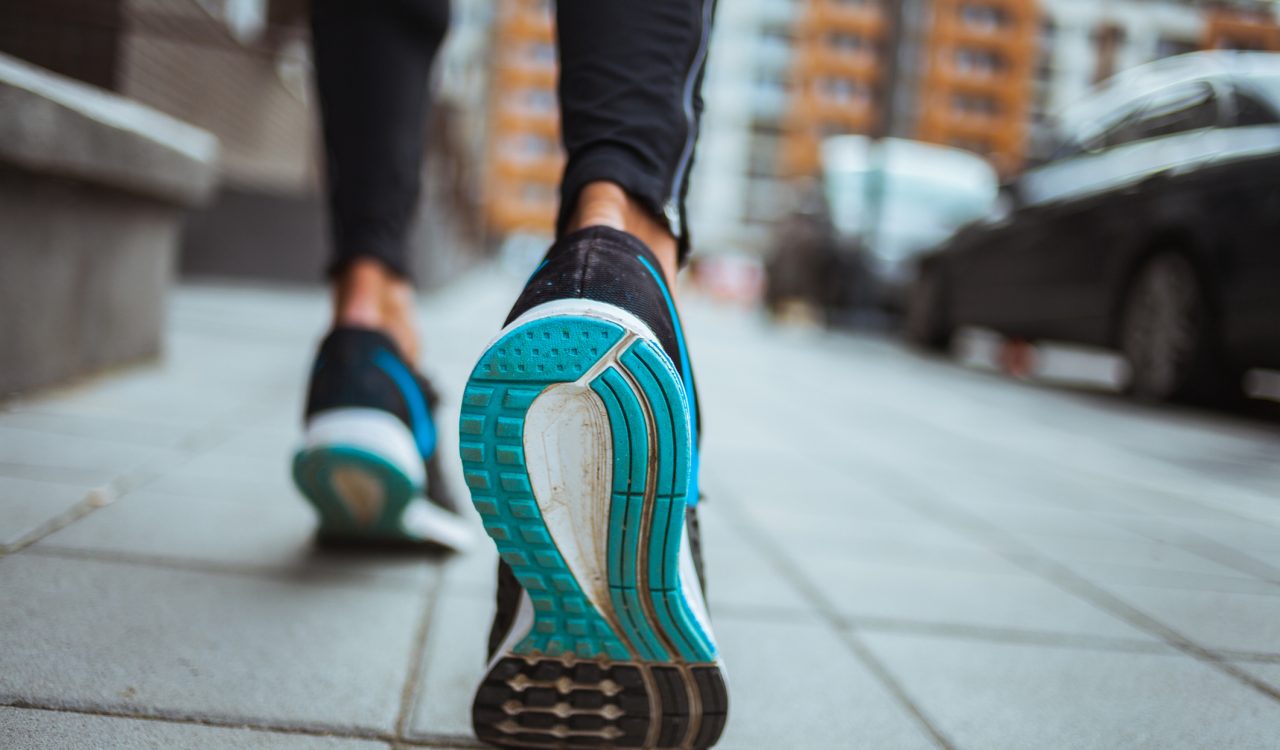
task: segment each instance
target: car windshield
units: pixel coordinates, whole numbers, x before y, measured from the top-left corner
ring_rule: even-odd
[[[882,173],[881,218],[878,234],[879,244],[871,251],[886,257],[899,257],[919,248],[933,244],[944,238],[959,226],[986,213],[994,199],[995,187],[993,179],[952,180],[932,178],[922,174]],[[843,234],[856,235],[866,230],[866,203],[869,196],[868,172],[849,170],[827,177],[827,189],[835,228]]]
[[[1278,111],[1280,111],[1280,73],[1271,73],[1273,74],[1249,76],[1245,78],[1245,84],[1266,98],[1269,104]]]

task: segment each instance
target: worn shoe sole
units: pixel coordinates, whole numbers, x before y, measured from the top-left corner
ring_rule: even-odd
[[[613,306],[576,300],[537,307],[507,328],[482,355],[467,384],[460,421],[460,449],[467,483],[485,528],[525,591],[522,610],[477,692],[472,715],[479,738],[511,747],[566,748],[596,747],[705,748],[717,741],[727,716],[727,690],[698,581],[685,540],[684,521],[692,450],[689,410],[682,382],[669,358],[638,319]]]
[[[295,484],[316,510],[320,518],[319,538],[324,542],[359,544],[422,544],[456,550],[464,548],[471,535],[463,520],[423,499],[426,475],[410,431],[392,415],[372,409],[338,409],[313,416],[307,427],[304,446],[295,453],[292,469]]]

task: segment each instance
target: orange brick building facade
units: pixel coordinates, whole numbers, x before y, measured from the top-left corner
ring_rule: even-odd
[[[1252,12],[1236,9],[1218,8],[1209,12],[1204,45],[1205,49],[1230,49],[1272,51],[1280,51],[1280,27],[1273,13],[1260,11]]]
[[[1029,117],[1038,45],[1040,18],[1036,0],[933,0],[934,20],[922,48],[928,60],[919,93],[919,120],[915,136],[921,140],[964,148],[986,156],[1002,175],[1010,175],[1022,167],[1028,139]]]
[[[785,120],[778,162],[780,173],[793,176],[813,174],[818,169],[820,144],[823,138],[834,134],[871,132],[879,122],[885,74],[888,22],[882,6],[875,0],[852,2],[845,0],[809,0],[800,11],[794,33],[794,53],[789,111]]]
[[[915,97],[915,123],[899,123],[895,135],[966,148],[986,155],[1004,175],[1016,171],[1024,160],[1040,19],[1035,0],[934,0],[924,5],[929,17],[917,46],[922,68],[917,78],[900,78],[898,96]],[[779,162],[781,174],[797,177],[817,172],[821,139],[833,134],[881,134],[892,53],[898,36],[881,0],[807,0],[796,23],[791,102]]]
[[[486,171],[486,225],[498,235],[521,231],[551,234],[558,201],[557,188],[563,167],[556,93],[557,74],[552,5],[548,0],[499,0],[491,48],[497,53],[493,64]]]

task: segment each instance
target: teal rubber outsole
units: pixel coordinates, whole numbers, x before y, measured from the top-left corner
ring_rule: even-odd
[[[400,524],[404,510],[420,490],[402,470],[376,454],[355,447],[339,445],[300,450],[295,456],[293,464],[293,477],[296,485],[316,510],[320,518],[319,536],[334,539],[365,540],[407,540],[409,536]],[[336,472],[349,472],[359,475],[378,488],[381,499],[379,507],[364,517],[357,517],[356,510],[341,497],[335,485]]]
[[[696,619],[681,587],[679,565],[692,450],[688,406],[681,380],[667,355],[649,340],[628,336],[622,325],[586,316],[556,316],[530,322],[507,333],[481,356],[466,387],[460,421],[460,453],[471,498],[500,554],[528,594],[535,610],[533,628],[514,648],[515,654],[528,657],[573,655],[578,658],[659,663],[710,663],[716,660],[715,645]],[[618,357],[587,383],[606,408],[611,437],[612,479],[606,552],[609,602],[593,603],[561,554],[534,496],[524,454],[524,428],[529,407],[549,386],[578,381],[611,352]]]

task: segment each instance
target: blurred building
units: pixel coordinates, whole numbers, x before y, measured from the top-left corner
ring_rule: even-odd
[[[558,199],[557,189],[564,161],[560,139],[556,90],[557,66],[552,2],[548,0],[498,0],[491,38],[491,87],[487,107],[489,117],[485,164],[485,217],[488,228],[498,235],[521,232],[550,235],[553,231]]]
[[[1042,8],[1041,42],[1032,117],[1037,127],[1044,127],[1053,113],[1088,94],[1093,86],[1119,71],[1161,58],[1202,49],[1247,49],[1280,50],[1280,32],[1275,4],[1250,2],[1216,3],[1187,0],[1039,0]]]
[[[736,0],[719,3],[702,90],[705,105],[688,201],[692,234],[699,248],[732,250],[763,244],[768,224],[781,218],[789,191],[780,176],[779,161],[785,124],[788,114],[788,81],[794,57],[793,33],[798,0]]]
[[[894,4],[883,0],[806,0],[795,25],[796,58],[793,70],[790,111],[781,167],[785,174],[802,175],[817,172],[819,142],[828,135],[847,133],[900,136],[964,148],[986,155],[1006,175],[1019,168],[1025,151],[1026,127],[1039,26],[1035,0],[903,0]]]
[[[932,23],[924,38],[921,56],[927,60],[917,95],[918,113],[913,136],[924,141],[962,148],[986,156],[1001,175],[1009,176],[1021,168],[1026,152],[1030,108],[1037,54],[1040,18],[1036,0],[934,0]]]
[[[7,0],[0,4],[0,49],[61,73],[104,87],[215,133],[222,143],[222,189],[211,207],[188,222],[181,267],[191,273],[317,280],[324,265],[328,240],[323,206],[322,149],[312,88],[306,0]],[[433,113],[427,177],[422,204],[431,232],[419,231],[414,241],[415,267],[421,282],[431,283],[461,261],[447,256],[470,253],[468,215],[477,211],[479,189],[472,184],[482,144],[469,117],[484,117],[467,98],[481,96],[486,89],[475,76],[477,66],[487,76],[488,59],[475,51],[487,47],[488,0],[455,0],[455,42],[446,48],[439,69],[443,93]],[[485,29],[477,45],[476,23]]]
[[[888,44],[890,20],[882,0],[798,0],[793,40],[795,52],[789,82],[789,103],[779,162],[780,171],[787,176],[813,175],[818,171],[821,139],[830,135],[873,132],[882,120],[884,99],[890,62]]]

